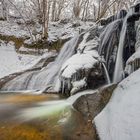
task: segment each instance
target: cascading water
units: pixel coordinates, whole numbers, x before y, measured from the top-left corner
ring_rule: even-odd
[[[48,88],[50,90],[54,90],[56,83],[59,77],[59,73],[62,66],[64,62],[74,54],[75,48],[77,44],[79,37],[79,35],[76,35],[76,36],[66,43],[60,52],[58,56],[55,61],[56,62],[54,62],[47,67],[40,73],[37,75],[33,84],[33,89],[37,87],[37,89],[43,90],[41,89],[46,90]],[[39,79],[40,83],[36,82],[37,79],[38,81]],[[45,79],[44,81],[44,77],[46,77]]]
[[[105,27],[104,31],[101,33],[100,38],[100,44],[98,50],[99,55],[102,56],[105,61],[107,70],[109,74],[111,80],[113,79],[114,65],[115,65],[116,53],[117,47],[119,43],[119,37],[121,29],[122,23],[122,19],[118,19],[114,21]]]
[[[106,55],[106,57],[107,59],[109,56],[108,57],[109,53],[107,50],[111,49],[113,41],[113,39],[114,39],[112,35],[113,35],[114,31],[115,33],[116,31],[119,27],[122,20],[121,19],[117,19],[119,20],[114,21],[108,25],[107,26],[103,32],[101,33],[100,37],[101,43],[99,48],[98,51],[100,55],[103,55],[103,54],[104,52],[106,49],[107,53],[108,54],[105,54],[104,55]]]
[[[103,66],[106,77],[107,84],[110,84],[111,83],[109,75],[105,64],[103,62],[102,65]]]
[[[52,91],[54,91],[54,89],[56,85],[57,80],[58,80],[61,67],[64,62],[74,54],[75,50],[75,48],[77,44],[79,38],[79,34],[76,34],[72,39],[65,43],[58,56],[55,61],[51,63],[46,67],[41,70],[41,71],[26,73],[20,76],[19,76],[13,80],[7,83],[2,89],[3,90],[13,91],[28,90],[34,90],[47,91],[48,89]],[[24,81],[28,81],[26,83],[21,81],[23,81],[24,78]]]
[[[125,39],[126,35],[127,27],[127,19],[133,14],[132,11],[133,13],[132,9],[130,9],[127,14],[124,20],[120,36],[119,44],[118,49],[116,62],[115,67],[115,69],[113,81],[115,83],[120,82],[123,78],[124,73],[123,62],[123,52]]]

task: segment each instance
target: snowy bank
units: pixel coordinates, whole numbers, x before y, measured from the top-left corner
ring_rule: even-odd
[[[140,74],[140,70],[138,70],[132,74],[127,78],[121,82],[115,90],[112,97],[110,101],[103,111],[94,119],[95,123],[99,136],[101,140],[136,140],[140,139],[140,132],[139,134],[140,126],[140,80],[139,76]]]
[[[47,52],[43,54],[45,55],[40,56],[28,55],[20,54],[16,52],[15,47],[13,42],[9,42],[7,45],[5,42],[1,41],[0,48],[0,78],[1,78],[8,75],[13,73],[18,72],[25,70],[26,70],[33,67],[36,64],[42,59],[54,55],[54,53],[52,52]]]

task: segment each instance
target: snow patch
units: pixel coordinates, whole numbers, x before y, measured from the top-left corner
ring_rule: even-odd
[[[69,78],[75,73],[79,70],[82,69],[86,69],[84,70],[88,69],[86,70],[93,68],[96,63],[98,63],[98,60],[92,57],[94,56],[87,54],[77,54],[73,55],[68,61],[66,61],[62,67],[61,72],[62,70],[62,75],[60,76],[67,78]]]
[[[140,126],[140,93],[140,80],[139,76],[140,74],[140,70],[138,70],[132,74],[127,78],[121,82],[115,90],[111,99],[107,106],[104,109],[98,116],[94,119],[95,123],[99,136],[101,140],[136,140],[140,139],[140,132],[139,134]]]
[[[83,80],[76,81],[72,83],[72,87],[73,87],[71,91],[71,95],[72,95],[81,89],[86,87],[87,85],[86,78],[81,79]]]
[[[7,44],[3,41],[1,41],[0,48],[0,78],[1,78],[8,75],[13,73],[18,72],[25,70],[26,70],[32,67],[36,64],[42,59],[54,55],[54,52],[48,52],[41,56],[26,55],[22,54],[18,54],[15,49],[14,43],[12,42],[7,43]]]

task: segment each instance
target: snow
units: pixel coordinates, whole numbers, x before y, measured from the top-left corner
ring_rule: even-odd
[[[84,50],[82,51],[87,52],[88,52],[98,47],[99,42],[99,38],[97,37],[96,37],[93,39],[87,42],[87,40],[90,35],[90,33],[88,32],[84,34],[82,42],[79,44],[78,51]],[[97,55],[97,57],[98,57],[98,56]]]
[[[72,57],[65,62],[61,69],[62,73],[62,77],[69,78],[75,73],[79,70],[82,69],[86,69],[84,70],[88,69],[86,70],[93,68],[93,66],[99,61],[91,56],[93,55],[85,54],[78,54],[80,53],[73,55]]]
[[[22,28],[17,24],[13,22],[1,21],[0,22],[0,34],[8,36],[14,36],[18,38],[20,38],[29,37],[30,35],[28,31],[27,32],[27,28]]]
[[[45,55],[39,56],[29,55],[21,54],[17,53],[15,49],[14,43],[12,42],[7,43],[7,44],[3,41],[1,41],[0,48],[0,78],[1,78],[8,75],[13,73],[22,71],[28,69],[32,67],[40,61],[41,59],[52,56],[55,53],[53,52],[48,52],[43,54]]]
[[[130,75],[130,76],[121,82],[115,90],[111,99],[108,104],[100,114],[94,119],[97,130],[98,133],[101,140],[139,140],[140,138],[140,132],[139,134],[140,127],[140,96],[140,80],[139,76],[140,74],[140,69],[138,70]]]
[[[140,3],[140,0],[136,0],[134,3],[135,5]]]
[[[99,64],[99,61],[100,57],[96,49],[98,47],[99,41],[99,39],[96,35],[93,40],[92,38],[92,34],[90,34],[90,31],[88,31],[82,33],[83,39],[78,46],[77,51],[77,53],[70,58],[62,65],[60,79],[61,77],[61,84],[59,80],[58,85],[61,85],[62,89],[62,93],[63,92],[66,85],[67,85],[69,90],[70,90],[71,95],[72,95],[77,92],[86,88],[87,84],[87,80],[86,79],[88,76],[91,69],[96,68],[97,65],[95,64]]]
[[[81,89],[87,86],[86,78],[81,79],[83,80],[76,81],[72,83],[72,87],[73,87],[71,91],[71,95],[72,95]]]
[[[64,63],[61,69],[62,75],[61,73],[62,77],[69,78],[71,78],[72,75],[78,71],[78,70],[83,69],[87,70],[93,68],[96,63],[98,63],[99,54],[98,53],[96,50],[94,50],[98,45],[98,40],[96,36],[95,39],[91,40],[87,42],[87,39],[90,34],[88,33],[90,32],[86,33],[85,33],[82,41],[79,45],[77,50],[77,54],[74,55]]]
[[[74,37],[74,35],[82,31],[88,30],[89,29],[93,26],[95,26],[95,23],[93,22],[87,22],[77,21],[69,23],[62,23],[59,21],[57,22],[51,22],[49,23],[48,32],[48,41],[50,42],[54,42],[58,40],[59,39],[63,39],[61,40],[68,39]],[[28,28],[23,24],[20,25],[15,22],[0,21],[0,34],[6,36],[13,36],[17,38],[20,38],[27,39],[23,42],[26,44],[30,44],[37,39],[37,40],[41,39],[41,35],[40,34],[42,30],[42,26],[39,23],[33,26],[32,25],[28,25]],[[31,34],[29,33],[29,29],[32,34],[32,38],[31,39]],[[74,25],[79,25],[76,27],[72,25]],[[33,37],[33,41],[32,39]]]
[[[82,29],[84,31],[89,29],[93,26],[95,26],[95,23],[91,22],[85,22],[77,21],[69,23],[63,24],[65,23],[61,23],[60,21],[58,22],[51,22],[49,25],[48,39],[51,43],[51,41],[55,41],[59,39],[66,39],[74,37],[74,35],[80,32],[81,32]],[[80,26],[75,27],[73,26],[75,24]]]
[[[30,48],[26,48],[23,46],[21,47],[20,47],[18,51],[21,52],[25,53],[23,52],[27,53],[31,52],[35,54],[37,53],[41,54],[49,52],[48,51],[48,49],[38,49]]]

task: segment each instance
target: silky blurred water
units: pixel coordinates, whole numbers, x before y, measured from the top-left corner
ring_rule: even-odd
[[[9,93],[11,94],[1,94],[0,97],[0,140],[57,140],[72,140],[81,139],[81,137],[86,137],[87,140],[91,138],[93,134],[87,134],[91,131],[88,132],[88,126],[83,118],[79,112],[75,110],[72,106],[67,100],[63,99],[58,95],[52,94],[45,95],[19,94]]]

